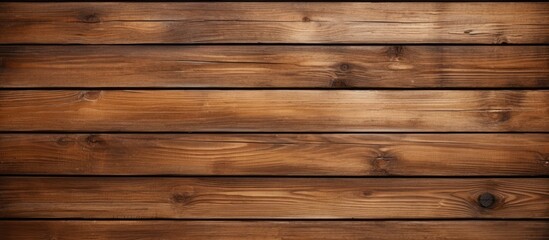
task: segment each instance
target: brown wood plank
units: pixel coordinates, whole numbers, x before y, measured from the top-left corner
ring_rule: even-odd
[[[9,218],[181,218],[206,219],[243,218],[249,219],[270,218],[336,219],[341,218],[374,219],[383,218],[549,218],[549,178],[466,179],[430,178],[227,178],[165,178],[111,177],[107,178],[91,177],[68,178],[64,177],[0,177],[0,217]],[[484,192],[494,195],[494,201],[487,207],[481,207],[478,199]]]
[[[365,240],[369,239],[384,240],[424,239],[467,240],[502,240],[540,240],[549,238],[549,222],[539,221],[1,221],[0,230],[5,240],[47,240],[56,239],[60,240],[69,239],[94,240],[111,239],[162,239],[166,240],[187,239],[199,240],[222,239],[254,239],[277,240],[330,239]]]
[[[362,176],[383,175],[418,176],[520,176],[528,175],[549,176],[549,135],[543,134],[0,134],[0,174],[112,175],[274,175]]]
[[[549,91],[361,91],[309,91],[287,90],[254,91],[238,90],[234,91],[202,90],[187,91],[183,90],[103,91],[87,91],[65,90],[49,91],[34,90],[30,91],[0,91],[0,131],[48,130],[65,131],[235,131],[251,132],[298,131],[328,132],[379,131],[455,132],[468,131],[474,132],[527,131],[549,131]]]
[[[380,88],[479,88],[520,87],[524,88],[549,87],[549,47],[545,46],[321,46],[156,46],[30,46],[21,45],[17,46],[0,46],[1,69],[0,74],[0,88],[49,87],[214,87],[265,88],[350,88],[357,87]]]
[[[379,43],[478,43],[482,44],[503,43],[549,43],[549,4],[543,3],[317,3],[184,3],[92,3],[0,3],[0,43],[74,43],[97,44],[172,43]]]

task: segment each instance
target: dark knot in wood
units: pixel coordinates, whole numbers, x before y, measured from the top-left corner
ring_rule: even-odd
[[[348,85],[345,79],[333,79],[331,83],[331,87],[336,88],[343,88],[348,87]]]
[[[82,100],[91,101],[95,101],[99,99],[101,95],[101,91],[82,91],[80,95],[80,97]]]
[[[72,141],[70,137],[61,137],[57,140],[57,144],[61,145],[62,146],[68,145],[71,141]]]
[[[381,152],[371,160],[371,173],[377,175],[390,175],[390,174],[389,170],[391,166],[396,159],[395,157],[385,152]]]
[[[502,33],[497,33],[495,36],[494,42],[497,44],[507,44],[509,42],[506,36]]]
[[[403,46],[395,45],[397,46],[390,46],[386,51],[387,56],[388,56],[391,61],[400,61],[401,57],[403,57],[405,49]]]
[[[512,117],[512,115],[510,111],[509,110],[501,109],[499,110],[490,110],[484,113],[484,115],[488,118],[490,123],[503,123],[509,121]]]
[[[101,21],[99,17],[95,14],[88,14],[90,15],[86,15],[82,17],[82,22],[87,23],[99,23]]]
[[[105,143],[105,139],[104,141],[99,135],[92,135],[94,134],[90,135],[86,138],[86,142],[90,145],[101,145]]]
[[[351,65],[347,64],[343,63],[345,64],[341,64],[339,68],[340,68],[341,71],[345,72],[350,70],[350,66]]]
[[[191,202],[193,197],[192,198],[192,194],[188,193],[174,193],[171,197],[172,202],[180,204],[187,204]]]
[[[481,193],[483,194],[479,195],[478,200],[479,205],[484,208],[492,208],[496,201],[496,197],[493,194],[489,193]]]

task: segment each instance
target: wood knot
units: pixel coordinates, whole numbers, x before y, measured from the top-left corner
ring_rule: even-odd
[[[345,79],[333,79],[331,83],[331,87],[336,88],[341,88],[348,87],[348,85]]]
[[[385,153],[383,153],[379,155],[376,158],[377,161],[390,161],[394,160],[394,157],[389,155]]]
[[[342,72],[346,72],[350,70],[351,66],[348,64],[344,63],[340,65],[339,68]]]
[[[506,122],[510,120],[512,116],[510,111],[508,110],[491,110],[485,113],[485,115],[490,119],[490,122],[501,123]]]
[[[366,191],[362,191],[361,194],[363,197],[368,197],[372,195],[373,195],[373,191],[364,190]]]
[[[82,22],[87,23],[99,23],[101,21],[99,17],[95,13],[93,14],[84,15],[82,18]]]
[[[469,30],[465,30],[464,33],[466,34],[470,34],[474,31],[471,29],[467,29]]]
[[[72,141],[73,140],[69,137],[60,137],[56,142],[58,145],[65,146],[71,143]]]
[[[374,157],[371,161],[371,173],[375,175],[390,175],[389,170],[389,169],[393,163],[396,159],[395,157],[385,152],[383,152]]]
[[[543,165],[545,167],[549,167],[549,156],[547,155],[540,154],[540,158],[539,160],[542,166]]]
[[[103,145],[107,142],[103,139],[98,135],[91,134],[93,135],[89,135],[86,139],[86,143],[87,141],[88,145]]]
[[[502,33],[499,33],[495,35],[495,40],[494,40],[496,44],[507,44],[509,42],[506,36]]]
[[[492,208],[494,205],[496,201],[496,197],[492,194],[487,192],[479,195],[477,200],[479,204],[482,208]]]
[[[302,18],[302,21],[305,22],[309,22],[312,20],[308,17],[306,16]]]
[[[187,204],[191,202],[193,197],[192,196],[190,193],[175,193],[171,195],[171,200],[173,203],[182,204]]]
[[[405,49],[404,46],[396,45],[394,46],[390,46],[386,51],[387,56],[388,56],[391,61],[400,61],[400,58],[403,57]]]
[[[87,101],[95,101],[99,99],[101,95],[102,91],[82,91],[80,95],[80,99]]]

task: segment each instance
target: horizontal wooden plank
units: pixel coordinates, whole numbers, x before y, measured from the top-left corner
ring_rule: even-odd
[[[549,135],[545,134],[0,134],[0,174],[115,175],[255,175],[350,176],[394,175],[407,176],[519,176],[530,175],[549,176]]]
[[[30,239],[34,240],[69,239],[94,240],[107,239],[162,239],[166,240],[187,239],[199,240],[222,239],[254,239],[277,240],[330,239],[365,240],[369,239],[384,240],[424,239],[469,240],[483,239],[488,240],[525,240],[542,240],[548,237],[549,222],[539,221],[0,221],[0,230],[5,240],[23,240]]]
[[[70,43],[103,44],[168,43],[478,43],[482,44],[505,43],[549,43],[549,4],[543,3],[318,3],[252,3],[92,3],[86,3],[1,3],[0,8],[0,43]]]
[[[62,46],[20,46],[0,46],[1,69],[0,74],[0,88],[76,87],[187,87],[290,88],[412,88],[416,87],[429,88],[526,88],[549,87],[549,47],[545,46],[346,46],[200,46],[179,45],[159,46],[154,45],[132,46],[80,46],[76,45]]]
[[[0,177],[0,217],[9,218],[146,218],[229,219],[244,218],[249,219],[272,218],[313,219],[319,218],[328,219],[353,218],[361,219],[394,218],[549,218],[549,178],[521,178],[488,179],[408,178],[204,178],[82,177],[75,178],[59,177]],[[491,193],[489,204],[482,207],[478,198]]]
[[[246,132],[269,131],[329,132],[334,131],[348,132],[359,131],[459,132],[464,131],[478,132],[523,131],[549,131],[549,91],[342,91],[267,90],[263,91],[179,90],[165,90],[121,91],[117,90],[95,91],[59,90],[53,91],[33,90],[29,91],[0,91],[0,98],[0,130],[5,131],[49,130],[66,131],[238,131]]]

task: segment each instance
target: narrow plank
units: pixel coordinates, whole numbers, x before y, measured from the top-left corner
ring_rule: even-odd
[[[201,240],[220,239],[225,239],[306,240],[329,239],[365,240],[369,239],[384,240],[424,239],[467,240],[504,240],[542,240],[548,237],[549,222],[539,221],[0,221],[0,230],[5,240],[48,240],[55,239],[59,240],[70,239],[92,240],[115,239],[162,239],[166,240],[187,239]]]
[[[0,134],[0,174],[82,175],[254,175],[345,176],[367,176],[388,175],[411,176],[549,176],[549,137],[545,134]]]
[[[247,91],[193,90],[93,91],[59,90],[54,91],[33,90],[29,91],[0,91],[0,131],[32,131],[36,130],[75,131],[210,131],[273,132],[277,131],[298,132],[348,132],[361,131],[452,132],[549,131],[549,91],[360,91],[311,91],[283,90]]]
[[[1,3],[0,8],[0,43],[68,43],[101,44],[170,43],[476,43],[480,44],[519,43],[543,44],[549,42],[549,4],[543,3],[321,3],[317,2],[285,3],[195,3],[91,3]]]
[[[327,219],[352,218],[360,219],[393,218],[549,218],[549,178],[464,179],[402,178],[165,178],[111,177],[107,178],[91,177],[68,178],[64,177],[0,177],[0,217],[7,218],[135,218],[240,219],[280,218]],[[494,202],[484,207],[478,202],[481,195],[492,194]]]
[[[549,87],[549,46],[543,46],[342,46],[193,46],[186,45],[102,46],[32,46],[20,45],[16,46],[0,46],[0,57],[2,61],[0,75],[0,88],[99,87],[181,87],[296,88],[416,88],[530,88]]]

